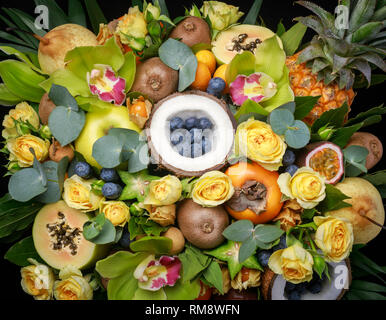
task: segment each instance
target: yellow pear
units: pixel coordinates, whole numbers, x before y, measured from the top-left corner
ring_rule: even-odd
[[[43,72],[50,74],[59,69],[63,69],[65,65],[64,60],[67,52],[72,50],[76,47],[85,46],[96,46],[98,43],[95,34],[86,28],[76,24],[64,24],[53,29],[46,34],[41,38],[38,53],[38,57],[41,68]]]
[[[343,180],[343,182],[337,184],[336,187],[342,192],[351,198],[344,201],[351,204],[352,206],[329,212],[327,215],[348,220],[353,225],[354,239],[354,243],[367,243],[376,237],[382,229],[379,225],[383,225],[385,220],[385,212],[381,196],[377,189],[369,182],[364,179],[356,177],[351,177]]]

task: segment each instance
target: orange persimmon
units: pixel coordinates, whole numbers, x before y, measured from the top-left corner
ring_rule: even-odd
[[[270,221],[278,215],[281,209],[283,204],[281,201],[282,194],[277,183],[278,175],[277,171],[270,171],[265,169],[257,163],[247,163],[241,162],[229,167],[225,173],[231,178],[234,187],[242,187],[246,182],[251,180],[259,182],[265,186],[267,190],[266,198],[267,202],[265,211],[259,214],[256,213],[249,209],[242,211],[235,211],[226,205],[226,209],[230,215],[236,219],[241,220],[243,219],[252,221],[255,224],[265,223]]]

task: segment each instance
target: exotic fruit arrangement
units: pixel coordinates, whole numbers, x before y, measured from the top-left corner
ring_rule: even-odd
[[[378,84],[385,80],[385,0],[339,1],[340,8],[348,15],[340,23],[332,13],[309,1],[295,2],[311,11],[309,16],[296,18],[293,26],[287,28],[280,22],[275,32],[257,23],[261,0],[254,1],[248,14],[241,12],[238,7],[218,1],[204,1],[201,9],[195,5],[182,16],[171,20],[164,0],[150,3],[135,1],[125,14],[113,21],[107,22],[96,2],[84,1],[94,32],[86,28],[86,14],[80,1],[70,1],[68,15],[52,1],[49,5],[49,31],[36,28],[33,17],[17,9],[3,9],[10,18],[2,18],[10,27],[0,37],[10,42],[0,46],[7,58],[0,62],[0,104],[11,107],[2,123],[3,153],[7,160],[8,192],[0,200],[0,238],[3,243],[13,243],[4,258],[21,267],[21,283],[23,291],[39,300],[83,300],[100,299],[123,300],[210,300],[305,300],[384,299],[384,270],[359,250],[381,232],[385,220],[386,172],[371,170],[382,158],[383,148],[380,139],[366,131],[365,127],[381,121],[386,109],[383,105],[362,110],[351,117],[349,111],[365,107],[355,104],[356,88]],[[303,39],[307,29],[315,36],[307,44]],[[362,278],[367,275],[383,281],[379,284]]]

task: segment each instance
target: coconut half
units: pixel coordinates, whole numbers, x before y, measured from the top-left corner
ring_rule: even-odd
[[[237,126],[236,121],[225,102],[213,96],[201,91],[189,91],[182,93],[175,93],[158,102],[153,109],[146,127],[146,132],[152,160],[154,163],[180,177],[200,176],[206,172],[214,170],[220,170],[226,163],[227,156],[232,152],[235,131]],[[172,145],[170,141],[170,120],[175,117],[180,117],[184,120],[190,117],[206,117],[213,123],[212,134],[212,149],[200,157],[192,158],[183,156],[178,153]]]
[[[328,263],[329,271],[331,280],[326,279],[323,283],[321,292],[317,294],[312,294],[306,290],[301,296],[301,300],[340,300],[346,292],[351,284],[352,279],[350,261],[347,259],[337,263]],[[262,278],[262,293],[265,300],[288,300],[285,295],[284,292],[286,281],[281,275],[277,275],[268,269],[265,272]]]

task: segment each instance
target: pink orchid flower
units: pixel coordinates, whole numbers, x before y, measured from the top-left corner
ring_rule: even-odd
[[[166,286],[174,286],[180,276],[181,263],[178,257],[161,256],[159,259],[156,259],[154,255],[150,255],[139,264],[134,272],[134,276],[138,281],[138,287],[142,289],[152,291],[156,291]]]
[[[232,100],[236,105],[241,106],[248,98],[258,103],[269,99],[275,95],[277,90],[277,86],[271,77],[264,73],[260,72],[256,72],[248,76],[242,75],[238,75],[234,81],[230,85],[230,93]]]
[[[122,105],[124,102],[126,97],[125,93],[126,81],[124,78],[118,77],[114,71],[110,66],[98,64],[99,65],[94,65],[94,69],[87,73],[87,80],[90,90],[93,94],[98,96],[100,100],[107,102],[114,102],[115,105]]]

